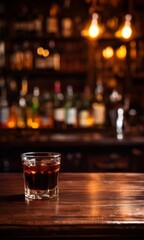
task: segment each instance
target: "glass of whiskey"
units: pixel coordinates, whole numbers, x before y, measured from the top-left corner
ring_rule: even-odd
[[[60,153],[52,152],[27,152],[21,154],[21,157],[23,169],[24,189],[25,198],[32,199],[43,199],[54,198],[58,196],[59,195],[58,180],[59,173],[60,169],[61,159],[61,155]]]

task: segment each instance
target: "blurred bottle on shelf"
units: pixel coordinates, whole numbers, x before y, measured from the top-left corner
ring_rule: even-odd
[[[24,41],[23,46],[23,68],[27,70],[32,70],[33,68],[33,56],[32,47],[31,47],[29,42],[28,41]]]
[[[23,45],[14,44],[13,49],[11,53],[10,60],[11,69],[13,70],[17,70],[20,71],[24,69],[27,70],[32,70],[33,68],[33,54],[32,49],[29,42],[24,40]]]
[[[9,115],[9,106],[7,96],[7,91],[5,83],[5,79],[4,78],[0,78],[0,127],[2,128],[6,128],[8,127]]]
[[[71,16],[70,18],[71,14],[71,0],[64,0],[63,5],[61,25],[61,33],[63,37],[71,37],[73,34],[73,21]]]
[[[68,85],[66,90],[65,103],[65,115],[66,113],[65,119],[65,123],[67,128],[73,128],[77,127],[77,110],[76,99],[74,94],[73,87],[72,85]]]
[[[18,112],[18,108],[17,104],[12,104],[9,109],[9,115],[8,128],[16,128],[19,126],[17,126]]]
[[[61,82],[59,81],[55,81],[54,86],[53,103],[53,115],[54,123],[54,127],[59,128],[64,128],[65,126],[65,115],[64,100],[64,96],[61,90]]]
[[[18,85],[15,79],[11,77],[9,78],[7,78],[8,88],[8,93],[9,109],[9,118],[8,127],[11,128],[17,128],[17,118],[18,106],[19,96],[19,92]]]
[[[0,41],[0,69],[5,67],[5,42],[4,41]]]
[[[94,126],[99,127],[104,127],[106,122],[106,106],[104,100],[104,88],[103,83],[101,77],[98,77],[96,83],[95,91],[94,96],[94,100],[92,104],[92,112],[93,116]]]
[[[54,40],[50,40],[48,44],[49,55],[48,55],[46,64],[46,68],[56,70],[54,71],[59,71],[60,69],[60,54],[57,47],[56,42]]]
[[[11,69],[14,70],[19,70],[19,71],[23,69],[24,67],[24,58],[22,46],[20,46],[17,44],[16,43],[13,47],[10,57],[10,61]]]
[[[46,34],[47,32],[50,36],[51,37],[55,37],[59,36],[60,33],[59,28],[59,21],[58,16],[60,12],[60,6],[56,3],[52,3],[52,4],[49,11],[49,15],[46,19]]]
[[[89,86],[85,86],[84,91],[82,94],[82,96],[80,98],[80,106],[78,110],[78,123],[79,127],[91,127],[93,124],[92,112],[91,111],[92,97],[91,93],[90,88]]]
[[[44,19],[43,16],[39,11],[39,9],[35,9],[37,8],[33,9],[33,19],[32,23],[33,21],[33,26],[34,32],[36,35],[37,36],[42,36],[43,32],[43,23]]]
[[[40,128],[52,128],[53,126],[53,100],[51,94],[47,91],[46,91],[41,98],[40,107]]]
[[[40,99],[39,100],[40,94],[40,90],[38,86],[35,86],[33,89],[33,94],[31,100],[30,99],[27,107],[27,126],[31,128],[34,128],[35,129],[40,127]]]
[[[121,94],[116,90],[118,89],[113,89],[111,94],[110,97],[110,101],[112,106],[109,111],[110,115],[110,119],[111,119],[112,126],[115,126],[116,116],[116,111],[119,104],[122,98]]]
[[[20,91],[18,104],[17,115],[17,127],[20,128],[26,128],[27,126],[27,105],[26,98],[28,87],[28,83],[26,78],[25,77],[22,81],[22,86]]]

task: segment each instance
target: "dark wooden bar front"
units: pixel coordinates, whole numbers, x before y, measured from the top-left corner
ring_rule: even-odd
[[[0,239],[65,239],[79,239],[83,238],[88,239],[92,238],[97,239],[144,239],[144,174],[137,173],[61,173],[59,177],[59,183],[60,193],[58,199],[29,201],[24,199],[23,188],[23,178],[22,173],[0,173]]]
[[[144,164],[143,160],[144,156],[144,133],[141,135],[137,133],[136,135],[124,136],[124,139],[117,139],[115,133],[109,130],[86,129],[82,129],[60,130],[59,131],[50,129],[0,129],[0,172],[22,172],[21,160],[20,156],[22,152],[41,151],[50,151],[61,152],[62,156],[61,169],[62,172],[106,172],[144,172]]]

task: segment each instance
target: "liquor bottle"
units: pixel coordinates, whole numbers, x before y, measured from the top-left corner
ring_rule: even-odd
[[[10,64],[12,69],[15,70],[22,70],[24,67],[24,56],[22,47],[16,44],[13,46],[13,50],[10,57]]]
[[[84,91],[82,94],[81,98],[80,105],[78,112],[78,123],[79,127],[88,127],[92,125],[93,123],[91,111],[92,98],[90,88],[89,86],[85,86]]]
[[[61,85],[60,81],[55,81],[54,87],[53,104],[53,113],[54,123],[54,127],[59,128],[64,128],[65,126],[65,115],[64,100],[64,96],[61,90]]]
[[[96,82],[95,93],[94,100],[92,104],[92,108],[93,116],[94,126],[99,127],[103,127],[105,126],[106,118],[106,106],[104,100],[104,90],[103,83],[100,77],[99,77]]]
[[[60,11],[60,8],[58,4],[54,3],[50,6],[49,15],[46,19],[46,32],[51,36],[55,36],[53,37],[59,36],[59,26],[58,15]]]
[[[119,85],[117,81],[115,80],[117,79],[114,79],[115,83],[111,89],[111,91],[109,93],[108,109],[109,111],[108,110],[109,121],[112,128],[115,128],[116,126],[117,112],[118,108],[124,107],[123,106],[123,97],[122,90],[121,90]]]
[[[66,116],[65,121],[67,129],[68,128],[72,128],[77,127],[77,110],[76,99],[74,95],[73,88],[73,86],[72,85],[68,85],[67,87],[65,101],[65,106]]]
[[[60,56],[59,52],[57,48],[56,42],[54,40],[50,40],[48,44],[49,55],[48,56],[46,62],[46,68],[56,70],[54,71],[59,71],[60,69]]]
[[[33,53],[31,49],[30,43],[28,41],[24,41],[23,46],[23,68],[29,70],[31,70],[33,67]]]
[[[6,11],[4,3],[0,3],[0,35],[1,39],[4,39],[6,35],[6,24],[7,26],[6,21],[6,12],[4,11]]]
[[[8,128],[15,128],[17,127],[17,123],[18,109],[19,105],[18,107],[19,97],[19,92],[18,85],[15,79],[16,78],[9,78],[7,79],[8,87],[8,93],[9,109],[9,119]]]
[[[44,93],[40,103],[40,128],[52,128],[53,126],[53,101],[52,96],[48,91]]]
[[[6,128],[8,127],[9,115],[9,107],[7,97],[7,92],[5,84],[5,81],[2,77],[0,80],[0,89],[1,87],[0,91],[1,89],[0,98],[0,127],[2,128]]]
[[[22,87],[20,92],[19,103],[18,101],[17,116],[17,127],[20,128],[26,128],[27,126],[27,106],[26,97],[28,86],[27,79],[24,78],[22,81]]]
[[[28,118],[30,123],[30,117],[31,119],[31,124],[30,124],[32,128],[39,128],[40,124],[40,115],[39,110],[40,104],[39,100],[40,92],[39,87],[35,86],[33,90],[33,94],[31,102],[31,109],[28,109]]]
[[[17,104],[12,104],[9,108],[9,115],[8,128],[17,128],[17,124],[18,112],[18,108]]]
[[[5,66],[5,42],[4,41],[0,41],[0,68],[4,68]]]
[[[65,37],[71,37],[73,33],[73,21],[71,16],[70,18],[71,14],[71,0],[64,0],[63,6],[62,17],[61,26],[62,36]]]
[[[39,11],[39,9],[35,8],[32,9],[33,15],[33,24],[34,34],[37,36],[41,37],[43,33],[43,22],[44,18],[43,13],[42,15]]]

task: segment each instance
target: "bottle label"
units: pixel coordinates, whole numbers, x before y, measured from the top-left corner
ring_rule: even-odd
[[[65,109],[63,108],[57,108],[55,109],[54,110],[54,120],[57,121],[61,121],[59,122],[65,121]]]
[[[72,125],[76,123],[77,117],[77,112],[76,108],[69,108],[71,109],[67,109],[66,118],[66,124],[72,124]]]
[[[1,108],[0,113],[0,123],[3,124],[7,124],[8,123],[9,115],[9,109],[7,108],[3,108],[5,107]]]
[[[48,17],[46,23],[46,30],[48,33],[52,33],[57,34],[58,32],[58,21],[56,17]]]
[[[105,106],[102,104],[95,104],[97,103],[93,104],[93,119],[94,117],[93,121],[94,119],[94,124],[96,124],[100,125],[105,123]]]
[[[87,120],[89,116],[89,111],[87,110],[82,110],[81,112],[80,110],[79,117],[79,126],[83,127],[86,126],[87,126]]]
[[[68,37],[72,36],[72,26],[73,28],[72,23],[72,19],[68,18],[64,18],[62,21],[62,34],[64,37]]]

